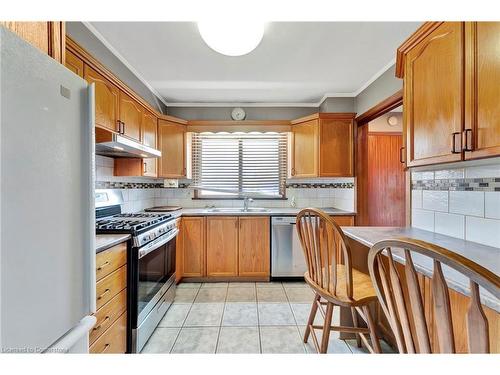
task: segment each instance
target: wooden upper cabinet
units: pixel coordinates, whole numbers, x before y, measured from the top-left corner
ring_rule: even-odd
[[[65,26],[64,22],[55,22],[51,21],[39,22],[0,21],[0,25],[4,26],[8,29],[15,33],[23,39],[61,63],[65,64]]]
[[[79,76],[83,78],[84,76],[84,64],[83,60],[67,49],[66,51],[65,66]]]
[[[119,112],[120,114],[119,119],[122,124],[122,134],[137,141],[141,141],[141,127],[143,116],[143,108],[138,102],[122,91],[120,91],[119,98]]]
[[[270,273],[270,226],[269,217],[239,217],[239,248],[238,275],[246,277],[269,277]]]
[[[141,138],[142,144],[152,148],[156,148],[157,140],[157,117],[147,110],[143,109],[142,125],[141,134]]]
[[[302,177],[318,177],[318,160],[319,140],[318,136],[319,126],[319,119],[311,119],[311,120],[295,124],[292,125],[291,152],[291,176],[299,178]]]
[[[170,121],[159,119],[158,122],[158,149],[162,152],[162,156],[158,160],[158,173],[159,177],[175,178],[184,177],[186,176],[186,158],[185,154],[186,140],[186,125]]]
[[[118,122],[119,118],[119,99],[120,93],[119,89],[100,74],[89,66],[85,64],[84,69],[84,77],[87,82],[95,84],[95,122],[96,126],[116,132],[120,131]]]
[[[500,106],[499,102],[500,94],[500,22],[465,22],[467,51],[466,62],[466,117],[464,137],[464,150],[473,150],[465,153],[465,158],[469,159],[500,155]]]
[[[207,230],[206,257],[206,268],[208,277],[225,277],[238,275],[238,217],[222,217],[215,216],[211,217],[207,217]]]
[[[338,118],[320,118],[320,142],[319,175],[322,177],[345,177],[354,175],[354,142],[353,138],[354,130],[354,116],[348,115],[344,118],[338,114]]]
[[[463,125],[464,44],[463,31],[463,23],[457,22],[445,22],[438,27],[407,53],[405,65],[405,83],[404,108],[407,113],[406,119],[407,141],[407,166],[413,166],[456,161],[461,160],[461,136]]]
[[[205,276],[205,217],[183,217],[182,220],[182,268],[182,277],[201,277]]]

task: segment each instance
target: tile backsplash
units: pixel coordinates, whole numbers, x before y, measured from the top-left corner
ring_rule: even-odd
[[[193,190],[185,187],[181,183],[179,188],[163,188],[163,179],[135,177],[113,177],[113,159],[96,155],[96,188],[117,188],[121,190],[125,201],[121,210],[130,212],[142,210],[147,207],[163,205],[176,205],[188,208],[212,206],[225,207],[239,207],[243,205],[242,200],[193,200]],[[310,207],[333,207],[349,211],[355,211],[355,182],[353,177],[345,178],[293,179],[287,181],[286,200],[260,200],[256,199],[252,206],[279,207],[291,207],[294,203],[297,208]]]
[[[412,172],[412,191],[411,195],[412,213],[412,226],[431,231],[496,247],[500,247],[500,159],[496,159],[489,165],[469,165],[464,167],[446,168],[430,171],[421,170]]]

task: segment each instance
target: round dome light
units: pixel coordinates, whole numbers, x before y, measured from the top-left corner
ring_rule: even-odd
[[[264,30],[264,22],[252,22],[237,20],[239,21],[203,21],[197,23],[200,34],[205,43],[212,49],[217,52],[229,56],[241,56],[249,53],[257,47],[263,38]]]

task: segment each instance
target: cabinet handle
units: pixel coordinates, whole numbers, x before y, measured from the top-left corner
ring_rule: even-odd
[[[461,153],[461,149],[458,150],[460,151],[456,151],[456,136],[461,134],[459,133],[461,132],[453,132],[452,135],[452,144],[451,153],[453,154],[457,154]]]
[[[125,134],[126,130],[125,129],[125,125],[127,125],[123,122],[121,122],[122,124],[122,134]]]
[[[106,323],[105,322],[109,320],[111,318],[108,316],[106,316],[104,320],[103,319],[102,323],[92,329],[95,331],[98,330],[103,327],[101,326]]]
[[[463,133],[463,145],[464,143],[463,151],[473,151],[472,138],[472,129],[465,129]],[[470,134],[470,138],[469,136]]]
[[[404,153],[405,147],[400,147],[400,163],[405,164],[404,158],[403,154],[404,156]]]
[[[121,121],[119,120],[117,120],[118,129],[118,133],[121,134]]]
[[[101,295],[97,297],[97,300],[99,300],[103,298],[106,294],[110,292],[110,289],[109,288],[105,290]]]
[[[107,343],[107,345],[106,343],[102,351],[100,352],[103,353],[107,351],[107,350],[110,346],[111,345]]]
[[[99,271],[100,271],[104,268],[110,264],[110,263],[111,262],[107,261],[101,265],[96,269]]]
[[[147,164],[145,161],[143,164],[143,172],[144,174],[147,173]]]
[[[295,168],[292,168],[291,171],[291,175],[294,176],[295,174]]]

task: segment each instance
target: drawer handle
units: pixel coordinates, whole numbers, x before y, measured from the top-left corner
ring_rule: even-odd
[[[106,316],[104,320],[103,319],[102,323],[95,327],[94,328],[93,330],[96,331],[102,328],[102,325],[106,323],[106,321],[107,321],[111,318],[108,316]]]
[[[99,271],[100,271],[104,268],[110,264],[110,263],[111,262],[107,261],[101,265],[96,269]]]
[[[453,132],[452,135],[452,142],[451,153],[454,154],[460,154],[462,152],[461,147],[461,145],[459,151],[456,151],[456,136],[461,134],[459,133],[461,132]]]
[[[97,297],[98,300],[102,299],[106,294],[110,292],[110,289],[109,288],[105,290],[101,295]]]
[[[102,351],[100,352],[103,353],[107,351],[107,349],[112,345],[109,344],[105,344],[105,345]]]

